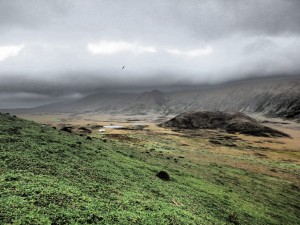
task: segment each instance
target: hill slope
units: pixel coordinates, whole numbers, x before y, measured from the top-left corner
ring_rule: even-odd
[[[220,166],[213,164],[207,166],[192,164],[187,161],[183,163],[169,163],[166,159],[149,156],[145,157],[135,146],[127,142],[121,142],[111,139],[96,139],[88,140],[84,137],[57,130],[47,126],[42,126],[36,123],[20,119],[4,114],[0,114],[0,224],[97,224],[101,223],[110,224],[296,224],[300,222],[299,213],[299,188],[286,181],[265,175],[261,175],[227,166]],[[154,175],[162,169],[168,171],[171,177],[170,181],[162,181]]]
[[[44,112],[48,113],[59,112],[68,112],[83,113],[90,112],[110,114],[124,114],[128,115],[159,114],[163,115],[170,114],[174,115],[190,111],[197,111],[201,110],[214,111],[244,112],[248,114],[255,113],[260,113],[267,116],[284,118],[289,119],[300,119],[300,76],[296,77],[273,77],[238,81],[215,85],[210,85],[197,88],[193,90],[171,92],[169,93],[164,93],[157,90],[140,94],[118,93],[97,93],[86,97],[80,100],[72,102],[60,104],[53,104],[25,110],[7,110],[11,112]]]
[[[291,119],[300,119],[300,77],[278,77],[274,78],[270,78],[246,80],[213,86],[205,89],[191,92],[191,91],[173,95],[170,98],[169,108],[171,112],[175,111],[183,113],[187,110],[191,110],[195,111],[199,110],[216,111],[214,110],[234,112],[240,111],[248,114],[251,113],[261,113],[267,116]]]

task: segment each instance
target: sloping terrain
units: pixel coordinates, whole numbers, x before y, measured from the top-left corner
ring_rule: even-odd
[[[283,176],[272,176],[250,170],[212,162],[207,158],[202,162],[195,163],[181,156],[170,161],[170,157],[160,157],[169,152],[174,156],[177,149],[187,148],[177,142],[177,137],[163,135],[159,136],[155,133],[129,136],[125,135],[103,136],[89,140],[84,136],[80,136],[5,114],[0,114],[0,224],[169,224],[296,224],[300,222],[298,205],[300,197],[299,186]],[[257,163],[290,173],[296,169],[296,165],[284,163],[278,164],[260,160],[256,161],[250,156],[248,163]],[[195,158],[211,157],[213,151],[206,151],[207,147],[199,147],[199,140],[189,138],[185,140],[194,145],[200,155]],[[164,181],[155,175],[160,171],[167,171],[170,177],[170,181]],[[245,165],[245,156],[240,157],[232,155],[225,160],[234,157],[235,162],[240,161]],[[278,175],[282,172],[271,172]],[[196,154],[195,148],[192,154]],[[237,152],[233,149],[229,152]]]
[[[142,93],[143,94],[117,93],[97,93],[86,97],[77,101],[72,102],[68,103],[58,104],[52,104],[31,109],[25,109],[25,111],[32,112],[63,112],[86,113],[94,112],[116,114],[120,113],[129,114],[139,114],[141,115],[151,113],[163,113],[163,105],[165,101],[165,94],[159,91],[155,90],[154,91]]]
[[[178,93],[170,96],[169,108],[170,112],[180,112],[205,110],[210,111],[218,111],[243,112],[248,114],[255,113],[260,113],[272,117],[279,117],[289,119],[300,119],[300,76],[296,77],[283,77],[245,80],[212,86],[199,90]]]
[[[243,112],[247,114],[260,113],[266,116],[300,120],[300,76],[288,77],[282,77],[256,78],[232,82],[216,85],[207,85],[190,90],[171,92],[161,92],[156,90],[140,94],[120,93],[97,93],[86,97],[78,101],[47,105],[31,109],[8,110],[9,112],[20,113],[53,113],[57,112],[68,113],[88,113],[116,114],[137,115],[153,114],[168,115],[175,115],[189,111],[197,111],[201,110],[216,111]]]
[[[160,124],[160,126],[181,129],[221,129],[226,131],[230,133],[238,133],[251,135],[255,136],[276,137],[287,137],[288,135],[281,132],[262,125],[256,120],[242,113],[231,113],[215,111],[216,112],[204,111],[197,112],[190,112],[184,113],[170,120]]]

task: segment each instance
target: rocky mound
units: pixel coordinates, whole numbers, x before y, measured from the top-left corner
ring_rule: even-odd
[[[216,111],[217,112],[203,111],[197,112],[190,112],[184,113],[166,122],[159,125],[163,127],[168,127],[180,129],[219,129],[224,130],[230,133],[238,133],[256,136],[271,137],[288,137],[288,135],[279,131],[273,129],[262,125],[256,120],[242,113],[232,113]]]

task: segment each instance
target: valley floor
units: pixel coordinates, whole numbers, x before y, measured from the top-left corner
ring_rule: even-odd
[[[143,224],[300,224],[300,124],[255,116],[266,125],[287,133],[291,138],[254,137],[237,134],[229,134],[217,130],[177,131],[158,127],[156,124],[171,117],[147,116],[55,114],[51,115],[40,114],[38,115],[17,115],[23,118],[46,124],[45,126],[27,124],[22,141],[12,143],[2,130],[12,122],[2,122],[1,146],[0,151],[3,161],[0,168],[1,182],[1,194],[0,219],[5,223],[25,223],[29,221],[46,224],[55,221],[56,224],[72,223]],[[160,170],[167,171],[171,177],[171,181],[162,181],[154,175]],[[121,125],[126,129],[107,129],[102,133],[98,132],[98,126]],[[93,131],[87,135],[93,137],[92,140],[86,140],[86,136],[80,136],[80,126]],[[67,125],[74,128],[73,135],[57,130]],[[48,156],[50,150],[54,157],[44,158],[41,152]],[[145,127],[136,129],[138,124]],[[42,133],[31,129],[43,130]],[[30,152],[28,148],[37,148]],[[26,166],[19,165],[25,162]],[[54,126],[58,129],[50,128]]]

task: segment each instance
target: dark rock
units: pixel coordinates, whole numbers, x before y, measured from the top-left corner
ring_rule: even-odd
[[[170,178],[169,174],[165,171],[161,171],[157,173],[156,176],[165,181],[169,181],[170,179]]]
[[[87,135],[86,140],[92,140],[92,137],[88,136]]]
[[[91,133],[93,132],[89,129],[85,127],[79,127],[78,130],[79,132],[85,134]]]
[[[181,129],[219,129],[227,131],[229,133],[238,133],[255,136],[272,137],[290,137],[284,133],[262,125],[256,120],[242,113],[232,113],[216,111],[217,112],[203,111],[198,112],[190,112],[184,113],[168,121],[161,124],[159,126]]]
[[[72,131],[70,127],[64,127],[59,130],[64,131],[69,133],[72,133]]]

